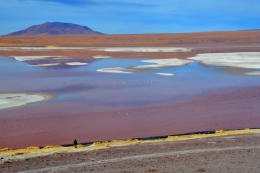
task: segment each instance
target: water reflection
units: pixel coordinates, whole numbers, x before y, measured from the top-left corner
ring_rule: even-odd
[[[23,61],[16,61],[14,58],[2,57],[0,59],[1,63],[0,67],[1,71],[0,81],[4,81],[0,87],[0,92],[39,92],[52,93],[58,95],[58,98],[51,102],[59,104],[72,102],[78,105],[81,112],[97,111],[101,108],[105,110],[143,106],[147,105],[169,103],[183,100],[196,95],[218,89],[247,86],[259,85],[260,81],[255,77],[238,75],[234,73],[227,72],[228,67],[203,66],[196,61],[187,64],[186,61],[183,66],[168,66],[157,68],[142,68],[136,69],[135,66],[144,66],[148,63],[139,59],[119,59],[115,58],[107,59],[91,59],[76,57],[48,57]],[[112,68],[117,67],[124,69],[132,70],[133,74],[126,74],[104,73],[98,72],[98,69]],[[59,65],[52,66],[32,67],[27,65],[44,64],[51,64],[53,63],[59,63]],[[73,66],[67,64],[74,62],[87,63],[87,65],[77,65]],[[45,102],[45,104],[50,107],[49,102]],[[175,74],[173,75],[162,75],[160,74]],[[69,110],[69,107],[64,108]]]

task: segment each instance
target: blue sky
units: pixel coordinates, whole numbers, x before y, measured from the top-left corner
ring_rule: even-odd
[[[172,33],[193,32],[208,31],[231,30],[260,29],[260,0],[166,0],[162,1],[154,0],[0,0],[0,20],[1,24],[0,31],[0,35],[27,28],[32,25],[41,24],[47,22],[60,22],[73,23],[87,26],[94,30],[108,34],[125,34],[148,33]]]

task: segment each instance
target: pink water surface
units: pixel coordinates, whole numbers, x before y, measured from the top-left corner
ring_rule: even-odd
[[[72,113],[73,110],[69,111],[66,107],[74,107],[74,109],[78,109],[77,105],[72,103],[62,104],[54,103],[47,106],[43,105],[33,105],[29,110],[24,108],[2,111],[0,119],[1,123],[0,129],[1,133],[1,139],[0,148],[6,147],[17,148],[25,147],[34,145],[39,146],[55,144],[66,144],[71,143],[75,138],[80,142],[84,142],[115,139],[121,139],[141,137],[167,135],[209,130],[222,129],[251,128],[259,127],[260,123],[260,87],[246,87],[248,88],[233,89],[200,95],[185,101],[177,103],[139,107],[127,109],[121,109],[110,111],[101,111],[85,113]],[[41,114],[35,115],[34,112],[39,106],[45,110]],[[61,111],[53,113],[51,109]]]

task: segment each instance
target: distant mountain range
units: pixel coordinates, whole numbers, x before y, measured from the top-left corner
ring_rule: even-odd
[[[24,36],[29,35],[33,36],[40,35],[76,35],[95,34],[102,34],[102,33],[95,31],[92,30],[88,27],[75,24],[68,23],[54,22],[49,22],[38,25],[34,25],[26,29],[19,31],[11,33],[4,36]]]

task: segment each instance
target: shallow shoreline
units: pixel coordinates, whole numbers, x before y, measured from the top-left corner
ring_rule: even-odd
[[[160,173],[171,172],[230,172],[234,173],[239,172],[259,172],[260,167],[258,166],[260,150],[260,133],[256,134],[249,134],[233,135],[205,138],[201,138],[189,140],[166,142],[137,143],[133,145],[117,146],[106,149],[97,149],[90,151],[79,151],[84,147],[72,148],[67,152],[55,153],[45,156],[15,160],[8,160],[0,165],[2,171],[7,172],[32,173],[59,172],[63,173],[76,172],[84,173],[87,172],[104,173],[141,172],[156,172]],[[17,157],[20,155],[23,153],[18,153]],[[74,152],[70,150],[79,150]]]
[[[109,148],[128,146],[140,144],[158,143],[165,142],[176,142],[190,140],[209,138],[218,137],[240,135],[256,134],[260,134],[260,129],[255,128],[251,129],[247,128],[246,129],[228,130],[224,130],[208,131],[191,133],[169,136],[159,136],[151,137],[137,138],[129,139],[121,140],[123,139],[118,139],[107,141],[100,141],[83,143],[79,143],[77,148],[74,148],[73,144],[53,145],[49,145],[40,147],[36,146],[30,146],[26,148],[20,149],[14,149],[6,148],[0,149],[0,158],[1,156],[0,164],[3,164],[4,162],[21,160],[31,158],[46,156],[55,154],[60,153],[70,153],[88,151],[88,152],[103,149],[111,149]]]

